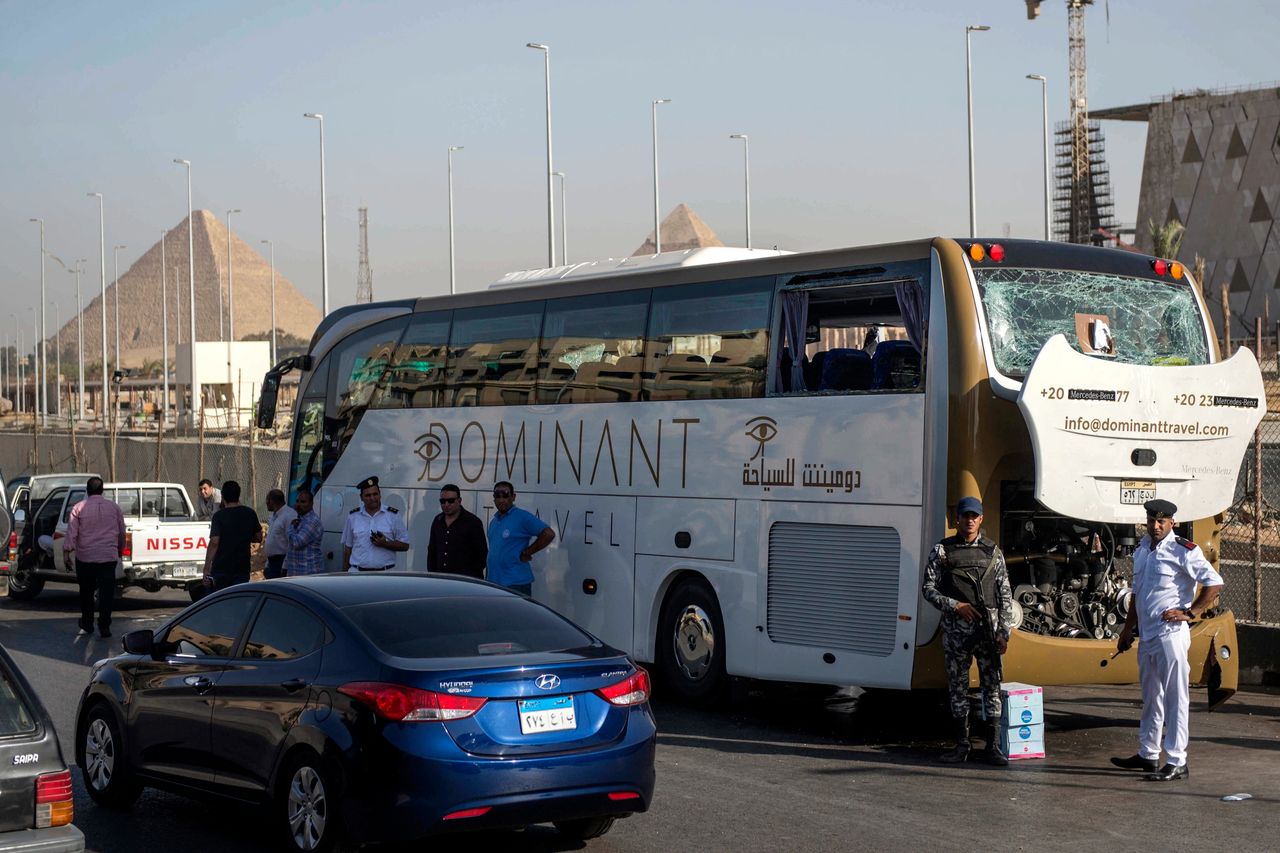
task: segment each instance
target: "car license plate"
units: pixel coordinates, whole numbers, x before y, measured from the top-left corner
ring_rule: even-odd
[[[573,697],[568,695],[553,697],[517,700],[522,734],[531,735],[554,731],[571,730],[576,728],[576,720]]]
[[[177,565],[173,572],[173,576],[177,578],[189,578],[197,576],[201,570],[194,564]]]
[[[1120,500],[1121,504],[1139,505],[1143,504],[1156,498],[1156,483],[1149,481],[1121,481]]]

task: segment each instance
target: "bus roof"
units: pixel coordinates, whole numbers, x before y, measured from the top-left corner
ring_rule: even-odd
[[[722,247],[708,247],[620,258],[611,258],[547,268],[510,272],[489,285],[490,289],[520,286],[568,280],[577,280],[639,272],[775,257],[794,253],[785,250],[771,249],[753,249]]]

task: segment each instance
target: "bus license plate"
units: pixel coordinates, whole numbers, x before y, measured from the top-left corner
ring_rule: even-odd
[[[522,734],[531,735],[554,731],[576,729],[576,719],[572,695],[544,698],[517,700]]]
[[[1144,481],[1121,481],[1120,500],[1122,504],[1141,505],[1156,498],[1156,482]]]

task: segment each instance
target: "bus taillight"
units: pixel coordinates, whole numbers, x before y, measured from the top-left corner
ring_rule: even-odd
[[[1152,261],[1151,264],[1154,273],[1159,276],[1164,276],[1168,271],[1168,265],[1165,260],[1157,258]]]
[[[990,245],[988,254],[993,261],[999,262],[1003,261],[1005,254],[1005,250],[1002,244],[997,243]]]
[[[969,248],[969,254],[972,260],[976,262],[981,262],[985,257],[985,248],[979,243],[972,243]]]

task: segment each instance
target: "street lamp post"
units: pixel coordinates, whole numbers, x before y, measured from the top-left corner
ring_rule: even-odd
[[[455,245],[454,240],[454,203],[453,180],[453,152],[463,150],[464,146],[450,146],[447,151],[448,197],[448,226],[449,248],[450,284],[450,294],[456,293]]]
[[[967,25],[966,30],[966,70],[968,126],[970,228],[970,237],[977,237],[976,206],[975,164],[973,121],[973,109],[971,59],[971,33],[989,31],[990,27],[986,25]]]
[[[16,347],[15,348],[16,375],[17,379],[15,389],[16,410],[19,415],[24,411],[23,398],[23,370],[22,339],[19,322],[16,312],[10,314],[14,321]]]
[[[227,254],[228,276],[228,304],[227,308],[228,320],[228,340],[234,343],[234,301],[232,255],[232,245],[233,235],[231,227],[231,215],[237,213],[241,213],[240,209],[227,210]]]
[[[85,417],[85,383],[83,311],[81,294],[80,277],[87,259],[78,259],[75,271],[76,279],[77,340],[78,356],[78,420],[83,421]]]
[[[102,401],[95,410],[97,419],[103,423],[107,393],[108,366],[106,321],[105,245],[104,197],[102,193],[93,192],[87,195],[97,197],[99,202],[100,216],[100,241],[101,331]]]
[[[36,411],[40,414],[41,426],[47,425],[48,402],[47,397],[47,352],[45,348],[46,318],[45,243],[45,227],[43,218],[31,218],[30,221],[40,223],[40,271],[41,275],[39,323],[38,328],[38,341],[35,358],[36,389],[35,396]]]
[[[731,134],[730,139],[741,139],[744,144],[744,173],[745,195],[745,247],[751,249],[751,211],[750,188],[749,141],[748,134]]]
[[[273,241],[264,239],[261,243],[268,245],[270,250],[271,282],[271,350],[270,360],[273,367],[277,362],[276,284],[276,277],[274,261],[274,246]]]
[[[1042,86],[1043,142],[1044,150],[1043,161],[1044,183],[1044,239],[1047,241],[1051,239],[1051,208],[1049,132],[1047,102],[1047,79],[1044,75],[1034,74],[1027,74],[1026,79],[1039,81]]]
[[[564,172],[560,171],[553,172],[553,175],[560,178],[560,223],[561,245],[561,256],[560,260],[563,265],[569,264],[567,252],[567,233],[566,190],[565,183],[566,177]]]
[[[200,405],[196,392],[196,309],[194,279],[193,222],[191,164],[190,160],[175,159],[174,163],[184,165],[187,171],[188,185],[188,215],[187,222],[189,242],[189,368],[189,392],[191,396],[190,412],[193,426],[196,422],[196,418]]]
[[[659,192],[659,167],[656,107],[661,104],[670,103],[671,99],[664,98],[653,100],[651,105],[652,115],[653,177],[655,254],[659,254],[661,250]]]
[[[167,229],[162,229],[161,234],[162,314],[162,397],[158,429],[163,431],[167,421],[167,412],[169,400],[168,322],[167,291],[166,244]]]
[[[321,224],[322,276],[322,317],[328,316],[329,310],[326,208],[325,169],[324,140],[324,129],[323,114],[317,113],[305,113],[304,117],[316,119],[319,123],[320,159]]]
[[[118,252],[123,249],[127,249],[127,245],[117,245],[113,247],[114,265],[114,274],[113,295],[115,319],[115,363],[118,370],[122,364],[120,341],[119,291],[118,260]]]
[[[55,377],[54,381],[55,393],[55,419],[61,420],[61,334],[60,309],[58,303],[54,301],[56,334],[55,349]]]
[[[551,85],[549,64],[550,60],[550,49],[548,45],[536,43],[527,43],[526,47],[544,52],[546,117],[547,189],[548,221],[548,267],[557,266],[556,259],[553,189],[552,124],[551,101]]]

